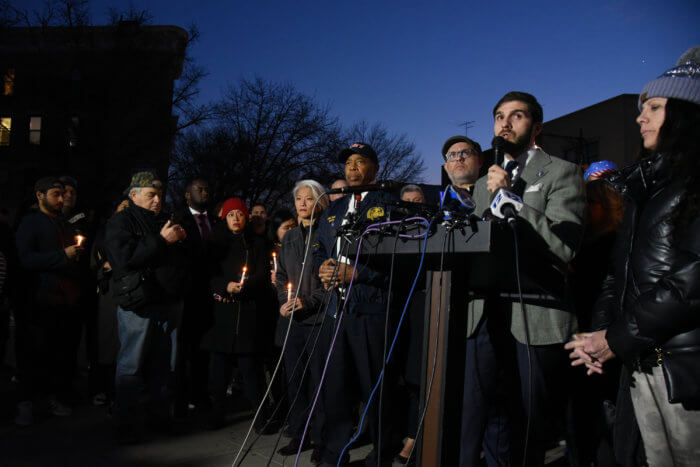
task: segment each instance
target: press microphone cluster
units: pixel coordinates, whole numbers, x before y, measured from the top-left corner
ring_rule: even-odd
[[[330,190],[325,193],[327,194],[357,194],[370,191],[394,191],[399,188],[399,184],[390,180],[386,180],[384,181],[379,181],[373,184],[360,185],[354,186],[347,186]]]

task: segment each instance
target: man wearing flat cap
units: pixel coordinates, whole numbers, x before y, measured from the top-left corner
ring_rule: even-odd
[[[383,200],[394,199],[392,195],[378,191],[370,191],[345,196],[332,202],[319,219],[318,243],[314,247],[314,259],[321,281],[332,295],[326,318],[333,326],[327,326],[326,344],[330,347],[335,327],[340,326],[332,351],[324,384],[324,412],[326,416],[326,444],[322,457],[322,465],[346,465],[347,453],[340,459],[342,451],[353,435],[353,403],[358,397],[366,403],[382,369],[386,303],[388,292],[385,276],[372,269],[372,261],[354,266],[355,251],[349,251],[348,242],[335,234],[344,225],[354,223],[368,225],[388,218]],[[379,167],[377,154],[369,144],[358,142],[340,152],[339,161],[345,165],[345,179],[350,187],[374,183]],[[379,436],[377,423],[378,391],[371,404],[367,422],[374,449],[368,458],[368,465],[391,465],[390,416],[382,417],[381,456],[377,452]],[[391,393],[388,381],[384,385],[384,394]],[[382,404],[385,413],[389,404],[386,397]],[[360,394],[354,394],[351,389],[358,386]]]
[[[116,394],[114,411],[118,440],[123,443],[137,442],[141,431],[144,411],[139,402],[148,382],[150,397],[150,413],[161,419],[166,417],[170,410],[165,391],[169,373],[175,371],[178,328],[181,320],[183,290],[188,281],[187,264],[189,256],[182,241],[186,236],[184,229],[161,216],[163,192],[162,184],[153,172],[144,171],[134,174],[128,189],[129,207],[113,216],[107,223],[105,238],[106,255],[112,267],[115,287],[114,296],[118,306],[117,314],[119,337],[121,346],[118,354],[115,383]]]

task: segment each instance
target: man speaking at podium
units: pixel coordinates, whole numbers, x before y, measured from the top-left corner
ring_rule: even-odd
[[[374,186],[379,167],[377,155],[370,145],[363,143],[355,143],[339,153],[339,161],[345,164],[345,176],[350,194],[332,202],[319,219],[318,243],[314,247],[314,262],[318,266],[319,276],[325,287],[333,290],[326,318],[333,326],[324,326],[327,345],[331,345],[335,326],[339,326],[324,382],[325,444],[321,465],[346,465],[348,458],[347,454],[338,462],[343,449],[353,435],[353,404],[357,399],[354,392],[359,391],[362,402],[366,403],[382,369],[388,282],[386,276],[371,269],[371,264],[359,264],[353,275],[356,248],[349,250],[347,241],[335,233],[344,226],[355,226],[353,230],[361,233],[367,225],[388,219],[383,201],[393,199],[392,195],[378,191],[380,185]],[[378,452],[377,409],[379,402],[379,391],[375,391],[366,422],[374,447],[367,460],[367,465],[391,465],[390,417],[382,417],[381,457]],[[386,380],[384,387],[383,413],[387,412],[391,384]],[[373,185],[358,193],[359,187]],[[344,298],[349,294],[342,316]]]
[[[488,465],[523,465],[524,455],[528,466],[543,465],[548,429],[558,426],[551,419],[562,414],[565,395],[563,386],[565,375],[569,368],[568,357],[563,345],[577,329],[576,315],[561,303],[562,297],[527,297],[524,315],[517,294],[494,293],[485,300],[472,300],[468,305],[467,337],[460,464],[464,466],[478,465],[481,451],[485,451]],[[534,263],[546,264],[563,279],[567,264],[573,257],[581,239],[584,208],[583,179],[576,165],[547,154],[534,143],[542,128],[543,110],[533,95],[522,92],[508,92],[494,107],[494,133],[504,157],[489,168],[488,174],[477,181],[474,192],[476,214],[481,215],[490,208],[499,218],[506,210],[496,203],[507,197],[514,199],[510,213],[520,244],[521,258],[524,252],[536,262],[523,264],[521,259],[521,277],[534,273]],[[514,262],[501,265],[506,268],[516,267]]]

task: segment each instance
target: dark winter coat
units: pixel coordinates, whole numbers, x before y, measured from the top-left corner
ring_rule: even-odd
[[[287,302],[287,284],[292,283],[292,298],[297,294],[304,304],[303,308],[294,312],[294,325],[303,325],[307,326],[320,325],[323,320],[323,302],[326,294],[318,275],[314,273],[313,256],[313,244],[317,242],[318,226],[313,226],[311,244],[306,250],[309,228],[301,225],[289,231],[284,235],[279,253],[276,281],[277,296],[280,304]],[[280,318],[283,329],[286,333],[288,318]],[[301,278],[302,267],[304,267],[303,278]]]
[[[615,271],[606,278],[602,295],[596,303],[594,311],[596,329],[607,328],[607,341],[612,351],[632,370],[655,363],[656,356],[655,347],[673,346],[676,340],[694,340],[695,344],[700,344],[697,334],[700,322],[700,219],[696,219],[687,231],[674,234],[670,214],[678,204],[683,193],[683,186],[671,177],[671,161],[662,154],[656,154],[626,171],[623,184],[615,180],[628,201],[615,249]]]
[[[182,241],[169,246],[159,232],[167,221],[167,216],[156,216],[153,212],[130,203],[128,208],[113,215],[109,220],[105,229],[104,250],[112,269],[112,276],[115,281],[128,274],[139,271],[144,272],[149,282],[149,303],[167,303],[181,300],[190,282],[190,253],[187,248],[187,244]]]
[[[240,354],[259,353],[269,350],[273,339],[275,318],[273,311],[263,305],[265,292],[269,293],[269,278],[270,270],[263,240],[247,233],[234,234],[222,222],[213,228],[207,249],[208,269],[210,276],[210,292],[229,301],[216,301],[214,305],[213,322],[204,336],[202,347],[206,350],[217,352]],[[243,266],[247,267],[246,277],[243,289],[240,294],[228,294],[226,290],[229,282],[240,282]]]
[[[59,216],[53,217],[37,210],[29,213],[22,220],[16,232],[16,244],[19,261],[29,285],[27,289],[32,295],[33,302],[41,306],[64,305],[74,305],[78,302],[81,292],[79,267],[76,260],[69,260],[64,249],[76,243],[74,230]]]

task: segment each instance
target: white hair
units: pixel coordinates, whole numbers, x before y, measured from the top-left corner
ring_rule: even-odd
[[[423,191],[421,187],[415,184],[407,184],[401,189],[400,193],[400,197],[401,197],[407,192],[420,192],[424,197],[424,195]]]
[[[317,201],[317,205],[320,210],[321,211],[327,208],[329,204],[329,200],[327,196],[321,196],[325,191],[324,187],[318,182],[314,180],[310,179],[306,179],[297,182],[293,189],[293,199],[295,199],[298,192],[301,188],[307,187],[311,189],[312,195],[315,201]]]

